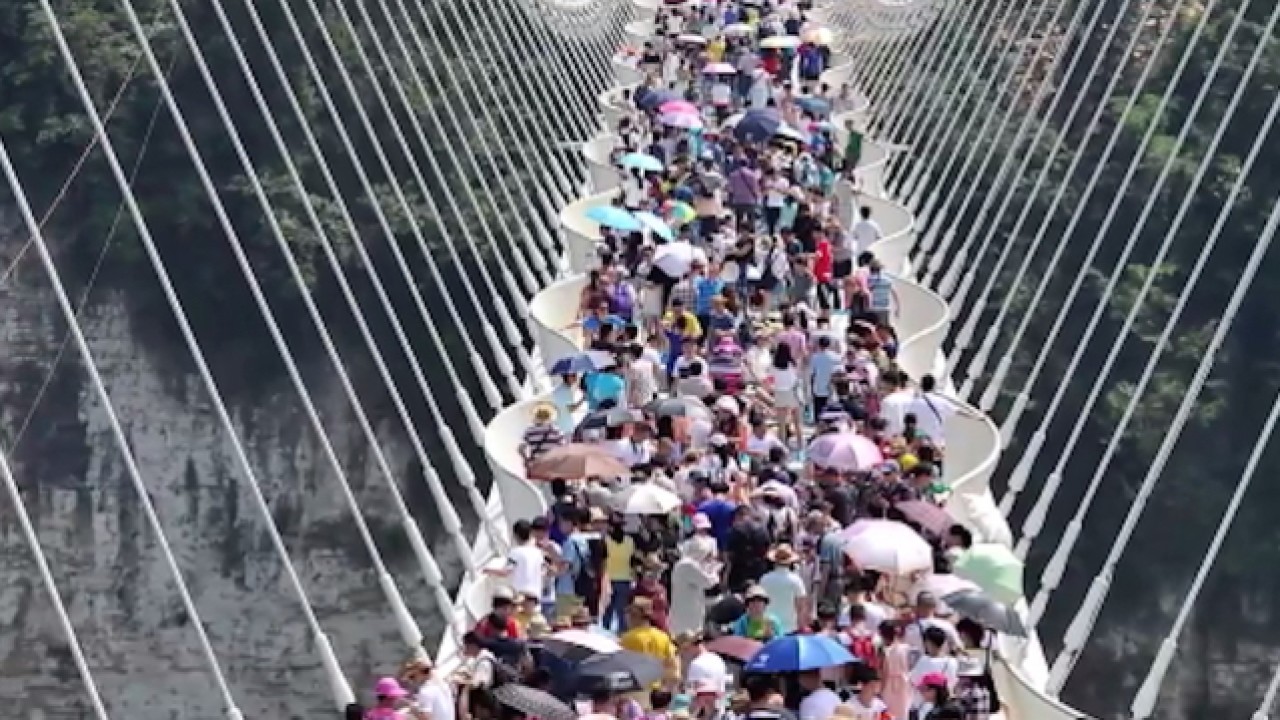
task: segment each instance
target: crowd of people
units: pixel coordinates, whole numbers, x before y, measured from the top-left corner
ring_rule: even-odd
[[[990,670],[995,636],[1023,632],[1011,607],[1021,592],[1021,564],[1002,547],[984,545],[946,513],[947,419],[970,411],[941,392],[933,377],[909,378],[897,364],[895,283],[874,255],[882,232],[869,208],[857,208],[843,228],[834,188],[853,181],[861,139],[852,123],[842,148],[831,117],[849,106],[850,88],[825,85],[831,32],[805,18],[807,8],[794,2],[727,1],[665,6],[656,14],[653,40],[622,52],[649,78],[627,98],[635,107],[614,129],[620,188],[613,203],[588,212],[603,228],[599,256],[581,295],[582,354],[556,362],[557,388],[537,409],[519,445],[529,480],[547,490],[548,514],[515,521],[507,565],[487,570],[497,590],[489,613],[462,638],[461,668],[442,678],[423,657],[378,682],[368,720],[481,718],[673,720],[677,718],[775,720],[983,720],[1001,711]]]

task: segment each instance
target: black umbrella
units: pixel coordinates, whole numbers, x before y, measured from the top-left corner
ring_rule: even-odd
[[[539,718],[543,720],[576,720],[577,714],[575,710],[547,692],[528,686],[512,683],[508,683],[494,688],[492,694],[501,705],[511,708],[525,715]]]
[[[650,656],[630,651],[624,650],[616,653],[593,657],[580,663],[576,669],[583,685],[594,688],[603,685],[616,692],[633,692],[644,688],[662,679],[665,673],[661,662]]]
[[[700,399],[690,396],[677,397],[654,400],[645,406],[645,411],[659,418],[664,417],[690,417],[696,419],[704,419],[709,421],[713,419],[712,413]]]
[[[1019,637],[1026,637],[1028,632],[1021,618],[1014,608],[977,591],[967,590],[946,595],[941,599],[955,612],[997,632]]]

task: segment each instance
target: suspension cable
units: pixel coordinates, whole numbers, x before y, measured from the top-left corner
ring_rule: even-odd
[[[1266,418],[1248,459],[1242,475],[1237,484],[1176,617],[1172,627],[1162,643],[1145,679],[1133,701],[1131,715],[1136,720],[1145,720],[1151,716],[1157,700],[1159,688],[1163,683],[1172,660],[1177,651],[1178,641],[1202,589],[1235,520],[1241,505],[1263,456],[1269,445],[1277,422],[1280,418],[1280,392]]]
[[[47,593],[85,690],[89,698],[89,703],[97,720],[109,720],[109,716],[102,700],[98,686],[87,660],[77,633],[59,591],[37,532],[28,512],[9,463],[4,453],[0,451],[0,475],[21,528],[24,539],[30,549],[41,581]],[[3,139],[0,137],[0,165],[12,186],[17,187],[18,179],[13,170]],[[38,228],[39,224],[32,214],[29,223]],[[24,221],[30,212],[28,207],[24,212]],[[19,202],[25,208],[27,203]]]
[[[1216,8],[1217,0],[1209,0],[1155,111],[1111,201],[1101,226],[1092,231],[1098,244],[1106,237],[1131,184],[1159,127],[1158,119],[1162,118],[1189,64],[1193,49],[1197,46],[1210,17]],[[1019,552],[1025,553],[1039,532],[1058,489],[1066,462],[1083,432],[1083,422],[1077,422],[1072,429],[1055,466],[1043,486],[1032,510],[1024,522],[1022,539],[1018,543]],[[1017,476],[1023,467],[1029,469],[1043,442],[1038,432],[1033,437],[1011,479],[1009,488],[1001,502],[1001,508],[1011,508],[1026,480]],[[1073,377],[1107,309],[1106,301],[1096,303],[1085,331],[1068,364],[1066,377]],[[1132,252],[1137,245],[1138,235],[1136,231],[1131,232],[1100,297],[1108,299],[1118,284]],[[1077,420],[1085,420],[1102,391],[1102,382],[1120,352],[1116,345],[1103,372],[1095,375],[1097,379]],[[1103,164],[1098,164],[1064,236],[1070,238],[1102,173]],[[1107,147],[1114,147],[1123,131],[1124,119],[1142,96],[1140,83],[1135,89],[1120,121],[1116,124]],[[1046,431],[1065,396],[1066,384],[1060,383],[1042,421],[1041,429]],[[1071,292],[1058,319],[1065,323],[1065,313],[1088,273],[1082,271],[1076,275]],[[1173,242],[1173,234],[1166,234],[1153,267],[1164,259]],[[1191,128],[1192,112],[1182,126],[1177,147],[1181,148]],[[1200,89],[1194,105],[1197,112],[1207,96],[1211,82],[1206,82]],[[1162,188],[1172,166],[1171,158],[1165,165],[1155,187]],[[1219,53],[1216,64],[1211,67],[1208,77],[1212,80],[1220,69],[1223,54]],[[1156,195],[1151,194],[1144,210],[1144,218],[1148,216]],[[1151,70],[1157,53],[1153,52],[1146,70]],[[1055,336],[1051,334],[1043,347],[1050,347]],[[1165,40],[1172,36],[1172,27],[1166,27]],[[1131,314],[1125,333],[1137,315]],[[1048,355],[1041,355],[1036,361],[1041,365]],[[1061,323],[1055,322],[1054,333],[1061,329]],[[1023,324],[1029,324],[1029,314],[1023,318]],[[1176,150],[1169,158],[1176,157]],[[1116,342],[1123,338],[1123,331]]]
[[[49,0],[40,0],[41,7],[88,118],[99,138],[102,150],[125,200],[139,236],[156,273],[159,283],[195,363],[237,462],[248,482],[256,506],[266,521],[266,530],[290,583],[299,599],[303,615],[310,627],[337,705],[342,708],[354,697],[293,565],[250,461],[175,289],[99,114]],[[230,719],[240,717],[202,621],[184,581],[145,486],[123,429],[112,405],[92,352],[75,317],[55,265],[38,227],[33,224],[28,207],[24,212],[61,307],[70,326],[96,392],[102,402],[114,435],[123,455],[127,472],[139,496],[139,502],[156,532],[160,548],[176,580],[185,611],[190,616]],[[20,205],[26,203],[25,194],[10,166],[6,170]]]
[[[1103,566],[1091,585],[1084,601],[1069,626],[1063,649],[1052,664],[1047,689],[1056,696],[1069,677],[1106,599],[1115,570],[1199,396],[1216,360],[1216,356],[1257,274],[1280,224],[1280,202],[1273,207],[1261,236],[1255,245],[1200,361],[1192,380],[1133,501]],[[1206,245],[1208,252],[1202,253],[1173,311],[1172,320],[1176,321],[1184,308],[1229,215],[1240,188],[1245,184],[1247,172],[1241,170]],[[1158,354],[1166,347],[1172,324],[1166,327],[1135,391],[1117,433],[1122,433],[1158,361]],[[1133,710],[1138,720],[1144,720],[1153,708],[1158,688],[1144,687],[1135,701]],[[1270,129],[1266,127],[1256,138],[1248,157],[1255,159]],[[1265,45],[1280,11],[1278,6],[1258,47]],[[1280,106],[1278,101],[1273,103],[1267,118],[1268,125],[1274,121]],[[1172,657],[1169,653],[1162,661],[1165,670]],[[1236,18],[1245,16],[1243,10]],[[1257,52],[1255,61],[1262,56]]]
[[[1093,500],[1164,351],[1227,221],[1232,207],[1261,148],[1261,139],[1268,135],[1276,113],[1270,112],[1224,204],[1191,272],[1185,280],[1177,302],[1156,342],[1128,403],[1096,467],[1087,489],[1054,555],[1064,562],[1073,549]],[[1178,232],[1230,123],[1260,62],[1280,14],[1280,5],[1277,5],[1218,126],[1197,167],[1152,268],[1160,267],[1168,247],[1168,238]],[[1095,614],[1106,594],[1114,564],[1110,559],[1090,589],[1067,634],[1066,646],[1054,666],[1059,688],[1065,680],[1085,639],[1079,628],[1093,625],[1089,614]],[[1088,416],[1100,386],[1107,379],[1157,274],[1150,271],[1101,370],[1081,416]],[[1168,175],[1178,156],[1202,102],[1194,102],[1184,125],[1133,231],[1141,231]],[[1217,69],[1230,50],[1235,33],[1243,23],[1251,0],[1243,1],[1224,39],[1213,67]],[[1233,317],[1238,302],[1234,295],[1204,356],[1211,359]],[[1031,622],[1038,621],[1054,588],[1042,585],[1031,607]],[[1216,74],[1212,69],[1203,82],[1197,101],[1201,101],[1213,84]],[[1247,288],[1256,269],[1251,264],[1240,282],[1240,289]],[[1120,536],[1125,543],[1132,529],[1127,519]],[[1135,502],[1131,510],[1140,513],[1141,502]],[[1112,553],[1117,559],[1124,542]],[[1162,454],[1156,457],[1163,466]]]

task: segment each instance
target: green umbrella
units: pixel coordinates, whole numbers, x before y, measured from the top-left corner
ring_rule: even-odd
[[[1024,563],[1008,548],[1001,544],[975,544],[955,561],[953,570],[955,574],[975,583],[994,599],[1010,604],[1016,603],[1023,595],[1023,583]]]

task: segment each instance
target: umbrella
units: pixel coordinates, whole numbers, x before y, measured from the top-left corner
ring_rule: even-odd
[[[543,720],[577,720],[578,715],[576,711],[552,695],[536,688],[516,683],[507,683],[493,689],[494,699],[504,706],[530,717],[537,717]]]
[[[790,35],[779,35],[765,38],[759,42],[759,47],[763,49],[793,49],[798,47],[801,43],[800,37]]]
[[[851,431],[823,435],[811,442],[806,451],[806,459],[816,465],[843,471],[865,470],[883,462],[883,455],[876,443],[866,436]]]
[[[745,665],[744,671],[755,673],[776,673],[805,671],[838,666],[858,662],[848,650],[832,639],[823,635],[788,635],[774,640],[763,646]]]
[[[665,417],[686,417],[694,419],[713,420],[712,413],[701,399],[691,396],[676,397],[654,400],[645,406],[644,410],[658,418]]]
[[[952,594],[971,591],[979,591],[977,585],[970,581],[951,573],[937,574],[931,573],[924,576],[911,587],[907,593],[910,601],[914,603],[917,597],[922,593],[928,592],[939,599]]]
[[[755,27],[747,23],[734,23],[724,27],[723,32],[726,36],[735,37],[754,35],[756,31]]]
[[[969,590],[950,594],[943,597],[943,601],[953,610],[959,614],[998,632],[1025,638],[1029,632],[1017,611],[1011,606],[994,599],[980,592]]]
[[[707,43],[707,39],[701,35],[693,34],[682,34],[677,37],[677,42],[687,44],[705,45]]]
[[[664,672],[661,662],[651,656],[626,650],[586,659],[577,666],[576,671],[582,679],[606,680],[614,691],[629,692],[639,690],[663,678]],[[631,690],[623,690],[619,684],[635,685]]]
[[[659,122],[664,125],[687,130],[700,129],[704,127],[704,123],[702,119],[699,115],[684,113],[677,113],[673,114],[665,114],[659,117]]]
[[[933,552],[929,544],[907,525],[895,521],[881,520],[866,520],[854,523],[845,533],[844,551],[861,570],[873,570],[900,576],[931,569],[933,565]]]
[[[672,224],[679,226],[690,222],[696,218],[696,211],[692,206],[687,203],[681,202],[676,202],[671,205],[670,209],[672,220]]]
[[[602,635],[579,629],[570,629],[554,633],[542,639],[544,650],[556,656],[571,662],[578,662],[594,656],[606,655],[620,652],[622,648],[616,640]]]
[[[651,483],[638,483],[630,486],[617,493],[613,497],[613,509],[623,514],[630,515],[665,515],[670,513],[681,506],[682,502],[678,496],[667,490]]]
[[[732,64],[721,62],[707,64],[703,69],[703,74],[714,75],[728,75],[737,73],[737,69]]]
[[[735,595],[725,595],[708,606],[706,616],[708,622],[717,625],[728,625],[736,621],[745,614],[746,610],[745,604],[741,598]]]
[[[682,241],[664,244],[656,249],[653,259],[653,265],[657,267],[670,277],[679,278],[687,275],[695,261],[700,259],[705,263],[706,259],[705,252],[692,246],[690,243]]]
[[[625,232],[635,232],[643,229],[641,222],[625,209],[609,205],[600,205],[589,208],[585,213],[586,217],[602,226]]]
[[[997,600],[1008,603],[1016,603],[1023,595],[1023,578],[1024,564],[1007,546],[995,543],[974,545],[955,561],[953,569],[956,574],[972,581]]]
[[[831,107],[830,102],[824,98],[813,96],[804,96],[797,98],[796,103],[806,112],[819,117],[825,117],[830,113]]]
[[[637,107],[644,111],[650,111],[655,109],[667,102],[680,99],[678,95],[670,91],[660,89],[656,90],[645,88],[639,88],[634,95],[634,100]]]
[[[645,418],[641,411],[622,408],[615,408],[608,411],[606,415],[606,422],[608,427],[619,427],[631,423],[643,422]]]
[[[782,124],[780,117],[776,111],[764,109],[747,111],[733,126],[734,137],[743,142],[766,142],[775,135]]]
[[[834,32],[829,28],[823,27],[819,27],[811,33],[806,36],[806,40],[817,45],[831,45],[834,41]]]
[[[588,352],[560,359],[554,363],[550,371],[552,375],[578,374],[602,370],[615,364],[610,357],[607,364],[602,356],[592,352]]]
[[[620,164],[624,167],[629,168],[639,169],[646,172],[661,172],[664,167],[663,162],[654,156],[637,152],[625,154],[620,160]]]
[[[760,642],[753,639],[739,636],[725,635],[710,641],[705,645],[706,649],[728,659],[734,660],[741,663],[745,663],[755,656],[764,645]]]
[[[666,221],[650,212],[646,211],[638,211],[633,214],[645,227],[652,234],[664,240],[669,242],[675,240],[675,233]]]
[[[663,115],[684,114],[700,115],[700,111],[698,107],[692,103],[685,100],[674,99],[665,102],[658,106],[659,113]]]
[[[788,124],[781,124],[775,132],[775,137],[802,143],[806,143],[810,140],[808,134]]]
[[[547,480],[562,478],[569,480],[577,480],[592,477],[616,477],[629,476],[630,470],[627,466],[599,446],[579,443],[572,443],[550,449],[526,466],[527,476],[532,479]]]
[[[909,521],[918,525],[924,530],[938,537],[945,535],[956,522],[943,508],[929,502],[916,500],[900,502],[893,506],[899,512]]]

